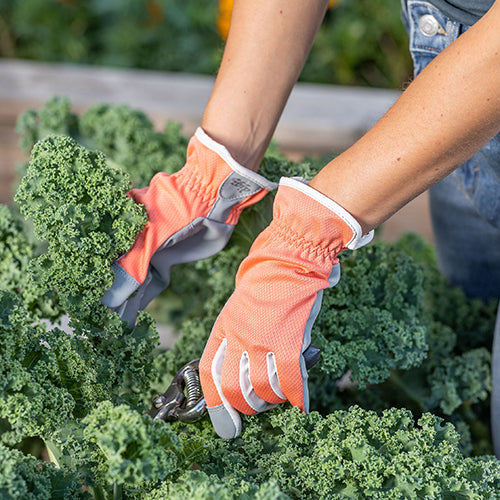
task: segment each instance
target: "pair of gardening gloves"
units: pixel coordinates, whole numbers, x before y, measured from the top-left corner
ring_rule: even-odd
[[[105,293],[103,303],[119,313],[123,319],[133,324],[138,312],[169,285],[171,266],[210,257],[225,247],[243,208],[256,203],[277,186],[272,222],[257,238],[238,270],[235,289],[216,321],[200,362],[200,379],[210,418],[218,435],[229,440],[241,434],[241,420],[238,412],[249,414],[261,413],[286,400],[307,413],[309,403],[306,362],[303,354],[310,344],[312,326],[320,309],[323,290],[336,284],[340,276],[337,254],[345,248],[354,249],[369,241],[371,234],[363,237],[359,223],[344,209],[299,178],[282,178],[279,186],[236,162],[225,147],[213,140],[199,128],[189,142],[185,167],[173,175],[158,173],[147,188],[131,190],[130,196],[147,208],[149,222],[137,238],[131,250],[113,264],[115,281]]]

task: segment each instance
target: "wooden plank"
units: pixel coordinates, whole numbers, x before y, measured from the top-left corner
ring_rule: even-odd
[[[24,157],[18,146],[19,137],[15,131],[15,125],[17,117],[25,108],[24,104],[17,102],[11,102],[0,99],[0,203],[10,203],[12,200],[12,185],[16,176],[16,166],[24,160]]]
[[[54,95],[66,95],[77,107],[86,107],[96,102],[123,103],[143,110],[158,121],[176,120],[183,123],[186,134],[192,133],[199,124],[214,83],[214,77],[140,70],[115,69],[72,65],[51,64],[13,60],[0,60],[0,99],[28,103],[42,103]],[[294,89],[276,130],[275,139],[283,148],[306,152],[322,152],[342,151],[354,142],[375,123],[397,98],[401,92],[391,90],[347,87],[298,83]]]

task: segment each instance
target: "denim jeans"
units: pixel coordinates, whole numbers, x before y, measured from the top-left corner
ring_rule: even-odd
[[[484,146],[481,150],[445,179],[430,189],[430,208],[438,261],[442,271],[452,284],[462,287],[469,296],[487,299],[500,297],[500,133]],[[414,0],[403,0],[403,18],[410,37],[410,49],[414,64],[415,77],[428,63],[465,31],[469,28],[450,19],[426,1]]]
[[[500,133],[486,144],[482,149],[455,171],[430,189],[430,208],[437,255],[441,270],[451,284],[461,286],[469,296],[497,300],[500,296]],[[423,70],[428,63],[469,27],[449,19],[431,4],[418,0],[402,0],[404,22],[410,37],[410,50],[414,63],[415,77]],[[493,389],[491,399],[492,437],[496,455],[500,458],[500,306],[494,336],[492,366]]]

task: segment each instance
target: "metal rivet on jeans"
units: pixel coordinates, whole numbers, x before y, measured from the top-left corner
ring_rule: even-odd
[[[439,23],[434,16],[430,14],[426,14],[421,17],[418,24],[419,28],[423,35],[430,37],[435,36],[439,32],[441,28]]]

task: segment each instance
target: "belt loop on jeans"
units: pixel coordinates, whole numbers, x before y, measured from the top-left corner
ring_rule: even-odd
[[[460,25],[457,21],[449,20],[446,27],[447,43],[447,45],[451,44],[453,41],[457,39],[460,33],[459,32]]]

